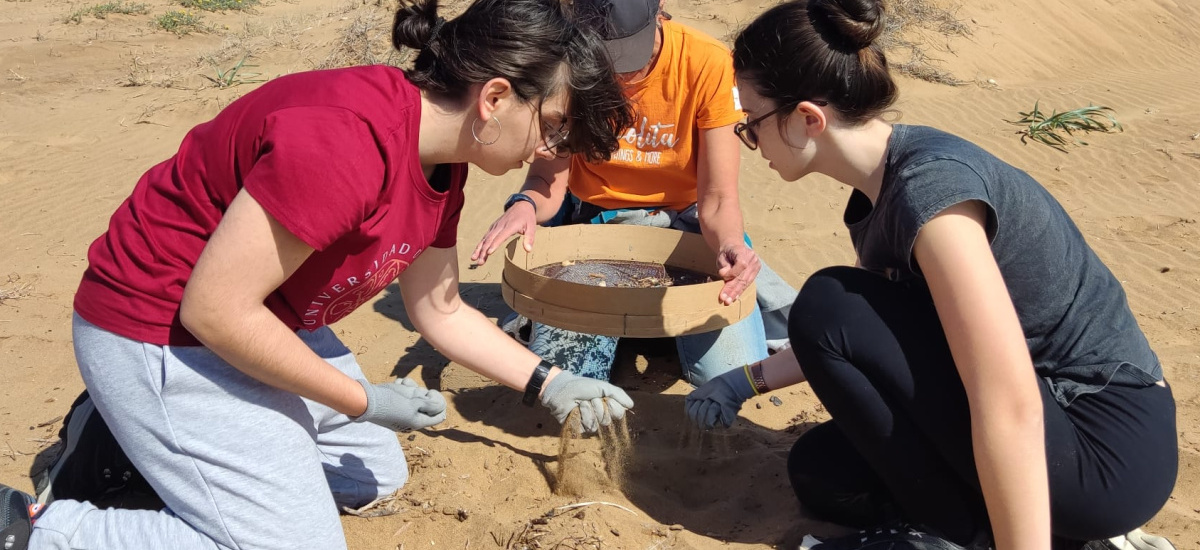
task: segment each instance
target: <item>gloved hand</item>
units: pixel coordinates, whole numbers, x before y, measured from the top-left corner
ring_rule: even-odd
[[[560,371],[543,390],[541,401],[560,423],[564,423],[571,412],[578,407],[580,412],[579,417],[584,434],[598,431],[601,426],[610,426],[612,421],[624,418],[626,410],[633,408],[633,401],[623,390],[607,382],[575,375],[565,371]]]
[[[436,425],[446,419],[446,402],[443,396],[437,391],[421,387],[413,380],[406,378],[401,378],[393,382],[372,385],[363,380],[358,380],[366,392],[367,398],[367,409],[361,416],[351,418],[356,422],[371,422],[396,431],[419,429]]]
[[[734,369],[717,376],[692,392],[685,398],[685,409],[688,416],[697,427],[703,430],[711,429],[719,425],[727,429],[733,424],[744,402],[757,394],[751,384],[745,367]]]

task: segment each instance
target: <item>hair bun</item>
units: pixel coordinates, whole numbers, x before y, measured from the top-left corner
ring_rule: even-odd
[[[826,39],[832,45],[857,51],[869,47],[882,34],[884,27],[884,8],[881,0],[809,0],[808,10],[814,26]]]
[[[412,3],[402,2],[395,16],[392,33],[392,43],[398,49],[405,47],[417,50],[425,48],[430,41],[439,26],[439,18],[437,14],[438,0],[418,0]]]

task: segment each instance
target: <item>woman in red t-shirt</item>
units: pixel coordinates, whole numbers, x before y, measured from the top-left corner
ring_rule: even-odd
[[[8,548],[345,548],[337,507],[363,505],[404,485],[408,471],[394,431],[426,428],[446,419],[444,397],[407,379],[376,384],[368,383],[354,358],[328,327],[397,279],[408,317],[424,338],[449,358],[523,393],[526,405],[540,400],[561,423],[575,409],[585,430],[593,431],[621,416],[633,403],[621,388],[561,371],[519,345],[459,298],[456,232],[468,162],[497,175],[566,150],[603,161],[617,148],[617,132],[633,120],[599,39],[574,25],[556,0],[478,0],[452,21],[437,16],[437,0],[398,9],[393,32],[394,45],[420,50],[410,71],[380,66],[302,73],[278,78],[241,98],[186,136],[176,156],[147,171],[89,251],[89,264],[75,301],[75,352],[92,399],[130,459],[163,500],[169,513],[98,509],[90,503],[61,499],[26,516],[27,496],[0,485]]]

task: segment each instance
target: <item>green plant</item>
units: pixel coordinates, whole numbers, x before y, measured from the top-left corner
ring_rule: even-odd
[[[190,11],[170,11],[158,17],[155,21],[156,26],[162,29],[181,36],[186,35],[192,32],[199,32],[202,28],[200,21],[200,16],[196,15]]]
[[[239,11],[251,9],[259,4],[259,0],[181,0],[181,5],[186,8],[198,9],[211,12],[218,11]]]
[[[119,14],[128,15],[145,14],[149,12],[149,8],[146,4],[126,2],[110,2],[76,10],[64,18],[64,22],[70,23],[81,24],[83,16],[90,15],[98,19],[104,19],[110,14]]]
[[[263,78],[259,78],[262,73],[246,73],[241,70],[245,68],[257,67],[254,65],[246,65],[245,62],[247,58],[243,57],[238,63],[231,68],[224,71],[217,69],[215,78],[207,75],[201,75],[219,88],[227,88],[242,84],[259,83],[264,82],[268,79]]]
[[[1074,136],[1076,132],[1088,133],[1093,132],[1109,133],[1113,131],[1124,131],[1122,127],[1112,114],[1114,110],[1105,106],[1090,106],[1060,113],[1055,110],[1048,116],[1038,108],[1040,102],[1036,102],[1031,112],[1020,112],[1021,118],[1015,121],[1005,120],[1011,124],[1027,126],[1017,132],[1021,137],[1022,143],[1027,143],[1026,139],[1032,139],[1067,153],[1066,146],[1073,142],[1080,145],[1088,144]]]

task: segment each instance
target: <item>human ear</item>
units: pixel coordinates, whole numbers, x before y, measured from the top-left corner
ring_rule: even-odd
[[[486,122],[493,116],[493,112],[498,108],[502,102],[510,100],[514,97],[514,91],[510,82],[506,78],[497,77],[489,80],[480,86],[477,98],[477,114],[480,119]]]
[[[802,117],[804,121],[806,134],[810,139],[818,136],[825,131],[828,121],[825,113],[817,104],[807,101],[803,101],[797,105],[795,115]]]

